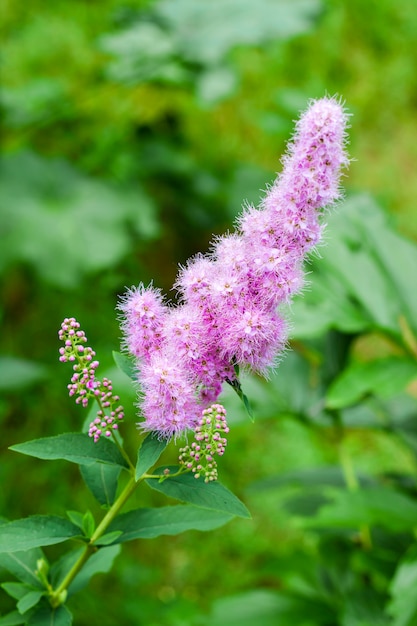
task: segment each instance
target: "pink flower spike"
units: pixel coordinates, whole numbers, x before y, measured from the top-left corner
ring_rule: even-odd
[[[181,268],[174,286],[179,293],[181,305],[169,307],[163,304],[161,293],[152,287],[130,290],[120,305],[125,346],[135,358],[142,395],[140,404],[144,419],[141,427],[145,430],[155,430],[163,437],[175,436],[180,432],[192,429],[196,431],[196,441],[201,442],[208,463],[206,444],[214,446],[219,456],[224,453],[225,439],[220,435],[229,431],[227,425],[210,436],[210,441],[205,441],[204,427],[211,423],[213,410],[217,411],[216,429],[222,422],[223,411],[219,404],[207,409],[218,398],[224,381],[239,384],[234,366],[238,365],[264,375],[275,365],[285,347],[286,324],[281,310],[302,287],[304,280],[303,264],[307,255],[322,237],[321,214],[341,197],[339,183],[343,170],[350,163],[345,148],[348,116],[339,100],[327,97],[312,102],[296,125],[295,134],[282,161],[283,171],[266,193],[258,209],[247,205],[237,223],[236,232],[215,239],[209,255],[197,255]],[[188,455],[194,458],[202,453],[192,446],[182,459],[188,468]],[[201,464],[191,466],[196,478],[205,471]],[[67,319],[66,324],[74,332],[81,332]],[[212,480],[216,474],[206,473],[205,480]],[[105,408],[108,401],[104,396],[100,399]],[[60,355],[68,360],[71,356],[65,352]]]

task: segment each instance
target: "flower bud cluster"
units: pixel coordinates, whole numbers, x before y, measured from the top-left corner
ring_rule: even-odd
[[[218,476],[216,459],[214,455],[223,456],[227,442],[227,438],[223,436],[229,432],[226,420],[226,410],[221,404],[214,404],[202,411],[202,416],[195,429],[194,434],[195,442],[180,449],[179,463],[192,471],[197,479],[203,476],[206,483],[216,480]]]
[[[61,362],[68,362],[73,364],[73,374],[68,388],[70,397],[76,396],[75,402],[87,408],[90,398],[96,399],[100,408],[95,419],[91,422],[88,433],[97,442],[102,435],[110,437],[113,431],[118,429],[118,423],[124,418],[123,407],[119,403],[120,397],[113,394],[111,381],[104,377],[102,381],[96,379],[96,370],[99,364],[95,357],[95,353],[91,347],[84,345],[88,342],[85,333],[80,329],[80,325],[75,318],[65,318],[59,331],[59,339],[65,343],[59,350]]]
[[[95,353],[90,346],[85,346],[87,339],[84,331],[80,330],[80,324],[73,318],[66,318],[62,324],[59,333],[59,339],[64,342],[64,347],[61,347],[59,351],[60,355],[59,360],[62,362],[69,362],[73,364],[73,374],[68,388],[70,397],[77,396],[75,402],[86,408],[90,397],[99,395],[98,383],[95,379],[95,371],[100,363],[94,359]]]

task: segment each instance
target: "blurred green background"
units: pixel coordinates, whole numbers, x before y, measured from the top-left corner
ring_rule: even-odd
[[[409,384],[415,374],[415,301],[407,302],[407,280],[416,280],[408,259],[416,259],[414,246],[392,232],[417,239],[417,114],[417,8],[414,0],[243,0],[65,1],[5,0],[2,11],[2,87],[0,95],[3,152],[0,176],[1,290],[0,418],[2,423],[0,513],[12,519],[34,513],[57,512],[94,505],[75,468],[28,459],[6,450],[13,443],[81,428],[85,415],[65,394],[70,371],[58,362],[58,329],[64,316],[76,316],[101,361],[101,372],[112,377],[127,408],[132,451],[136,446],[134,391],[112,365],[111,351],[119,349],[120,333],[114,308],[125,287],[152,280],[169,294],[179,264],[198,251],[207,251],[211,237],[230,228],[244,201],[256,202],[275,175],[295,120],[311,98],[339,94],[352,114],[349,151],[354,160],[344,183],[348,197],[346,215],[342,204],[327,231],[328,246],[314,263],[317,278],[305,303],[294,304],[294,353],[288,354],[269,384],[254,379],[246,382],[259,419],[252,426],[234,397],[224,394],[232,427],[228,449],[220,468],[220,479],[239,494],[252,511],[253,521],[236,521],[211,534],[190,533],[177,537],[132,544],[124,550],[111,574],[94,578],[92,588],[72,601],[76,624],[125,624],[155,626],[253,624],[362,626],[392,623],[357,613],[337,596],[330,611],[303,609],[306,597],[318,601],[306,582],[323,554],[345,554],[319,544],[317,536],[297,524],[297,511],[282,505],[295,486],[277,478],[274,489],[253,489],[253,482],[304,468],[331,467],[337,462],[337,449],[331,429],[317,430],[325,391],[350,359],[400,358],[402,368],[384,401],[401,396],[400,416],[415,411]],[[359,470],[373,474],[399,472],[416,487],[415,441],[379,430],[363,417],[348,430],[347,443]],[[401,534],[393,560],[367,590],[388,603],[390,578],[409,543]],[[365,241],[363,265],[351,266],[340,255],[341,241],[354,241],[357,250]],[[411,254],[402,256],[389,284],[382,281],[389,271],[378,256],[378,242],[391,258],[404,246]],[[404,281],[404,310],[391,311],[399,281]],[[335,401],[338,407],[355,406],[370,390],[361,388],[354,397]],[[267,590],[292,592],[296,598],[278,605]],[[341,296],[331,304],[333,263]],[[138,502],[159,503],[157,494],[138,493]],[[377,398],[387,382],[377,376],[371,391]],[[6,596],[0,600],[1,610],[12,607]],[[358,286],[360,275],[370,279]]]

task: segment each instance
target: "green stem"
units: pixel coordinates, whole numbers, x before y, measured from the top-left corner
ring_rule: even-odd
[[[356,492],[361,488],[355,472],[350,454],[347,451],[342,438],[338,445],[339,458],[347,487],[350,492]],[[360,537],[363,547],[368,550],[372,548],[372,540],[369,526],[365,524],[360,527]]]
[[[417,340],[407,320],[404,315],[400,315],[398,320],[404,343],[407,348],[414,358],[417,358]]]
[[[353,492],[359,490],[360,486],[354,470],[351,458],[346,449],[342,440],[339,445],[339,457],[341,464],[345,481],[349,491]]]
[[[123,447],[118,440],[118,439],[114,430],[112,430],[112,437],[115,444],[125,460],[131,470],[134,470],[134,467],[129,456],[126,452]],[[93,396],[96,401],[99,407],[100,411],[102,411],[103,415],[105,414],[105,411],[102,405],[101,399],[97,396]]]
[[[114,431],[112,431],[113,440],[115,444],[126,461],[127,462],[130,469],[134,473],[135,469],[134,465],[133,465],[129,456],[120,443]]]
[[[140,481],[136,481],[133,475],[104,517],[94,532],[84,550],[67,574],[64,579],[58,587],[50,593],[49,598],[51,606],[55,608],[64,603],[67,595],[67,590],[71,583],[89,558],[99,548],[94,544],[102,536],[136,488]]]
[[[139,480],[150,479],[159,479],[159,480],[163,479],[163,480],[176,477],[185,473],[190,473],[188,472],[192,471],[184,467],[180,467],[180,469],[176,472],[172,474],[164,474],[160,475],[156,474],[150,474],[144,473],[139,479]]]
[[[132,476],[127,484],[105,516],[94,532],[90,540],[90,544],[94,544],[104,533],[107,529],[136,488],[140,481],[135,480],[134,476]]]

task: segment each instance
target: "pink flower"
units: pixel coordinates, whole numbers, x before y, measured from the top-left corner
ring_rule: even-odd
[[[163,322],[168,308],[164,305],[161,291],[150,286],[146,288],[141,284],[136,288],[129,289],[118,306],[122,314],[121,326],[124,336],[125,346],[130,353],[138,358],[148,360],[153,352],[159,349],[161,345]]]
[[[145,431],[157,431],[164,437],[169,438],[185,430],[194,428],[201,410],[195,392],[191,378],[186,370],[168,354],[161,351],[153,354],[148,362],[144,363],[140,369],[139,380],[142,388],[143,396],[140,404],[145,421],[142,426]]]

